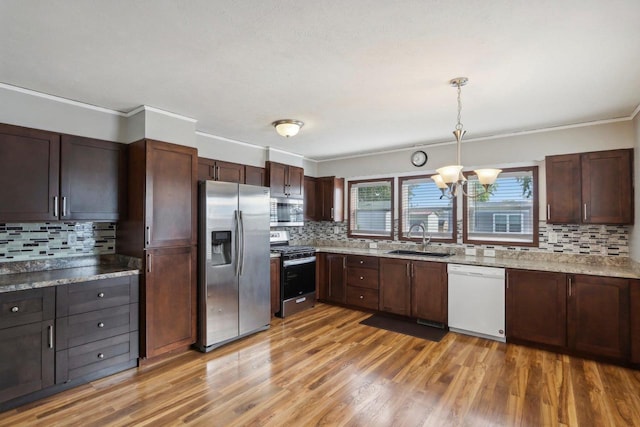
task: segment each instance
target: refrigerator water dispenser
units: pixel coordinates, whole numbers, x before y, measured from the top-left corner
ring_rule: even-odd
[[[210,258],[212,266],[231,264],[231,231],[211,231],[211,245],[210,252],[211,250]]]

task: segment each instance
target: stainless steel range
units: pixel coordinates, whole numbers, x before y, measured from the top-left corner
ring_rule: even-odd
[[[287,231],[270,231],[271,251],[280,254],[281,263],[280,304],[280,310],[276,315],[282,318],[314,306],[316,301],[316,263],[315,248],[310,246],[289,245],[289,236]]]

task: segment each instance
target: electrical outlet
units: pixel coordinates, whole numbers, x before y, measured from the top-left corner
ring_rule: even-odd
[[[71,231],[68,235],[67,240],[69,245],[75,245],[77,242],[77,234],[72,232]]]
[[[549,233],[548,231],[548,243],[550,243],[554,244],[558,242],[557,233],[555,232],[550,231]]]
[[[377,242],[370,242],[369,244],[369,248],[372,249],[377,249],[378,247],[378,246]]]
[[[495,249],[484,249],[484,256],[487,257],[495,257]]]
[[[469,247],[465,248],[465,255],[470,256],[476,256],[476,248],[472,247],[473,248],[467,248]]]

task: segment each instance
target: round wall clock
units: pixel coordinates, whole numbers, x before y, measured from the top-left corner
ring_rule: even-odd
[[[411,156],[411,162],[414,166],[419,167],[424,166],[427,162],[428,158],[427,154],[423,151],[419,150],[414,152]]]

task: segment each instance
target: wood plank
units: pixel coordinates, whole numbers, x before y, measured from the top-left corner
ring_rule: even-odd
[[[76,388],[0,414],[0,425],[85,425],[89,426],[222,425],[348,425],[438,426],[457,425],[640,425],[640,372],[633,370],[530,348],[451,333],[438,343],[373,328],[359,324],[369,313],[321,304],[314,308],[283,319],[274,318],[270,329],[222,347],[206,354],[189,351]]]

